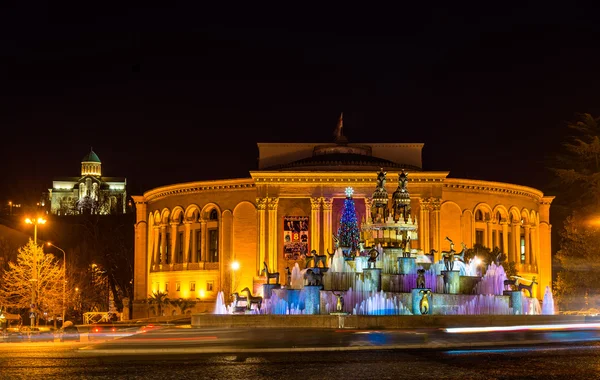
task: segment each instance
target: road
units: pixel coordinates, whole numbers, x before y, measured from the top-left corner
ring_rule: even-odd
[[[0,379],[62,378],[135,379],[323,379],[441,379],[499,379],[530,378],[534,379],[591,378],[600,377],[600,339],[594,331],[536,332],[527,337],[529,341],[553,341],[553,344],[521,345],[509,344],[518,336],[509,334],[472,334],[460,336],[437,331],[404,332],[394,331],[382,332],[284,329],[280,331],[262,330],[200,331],[171,328],[100,343],[0,343]],[[499,345],[494,347],[466,348],[450,348],[462,342],[468,347],[472,343]],[[337,351],[310,351],[315,346],[351,350]],[[384,349],[395,346],[402,341],[408,348],[400,349]],[[423,339],[426,332],[429,337],[427,342]],[[514,343],[526,343],[524,338]],[[355,350],[361,347],[368,350]]]

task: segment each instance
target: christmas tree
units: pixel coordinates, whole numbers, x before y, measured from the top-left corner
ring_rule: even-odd
[[[344,202],[344,207],[340,221],[338,232],[339,245],[342,247],[350,247],[353,251],[359,246],[360,235],[354,201],[352,198],[353,189],[349,187],[346,190],[346,198]]]

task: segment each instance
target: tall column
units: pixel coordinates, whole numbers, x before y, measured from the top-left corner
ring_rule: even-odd
[[[311,204],[311,208],[310,231],[310,235],[311,249],[315,249],[317,252],[321,252],[320,249],[320,220],[321,202],[321,198],[310,197]]]
[[[177,239],[178,235],[177,231],[178,223],[176,222],[172,222],[171,224],[170,222],[171,230],[171,242],[169,242],[171,246],[170,252],[171,252],[170,256],[171,262],[170,260],[171,265],[177,263],[177,258],[178,254],[177,249]]]
[[[258,223],[258,237],[257,241],[258,241],[257,247],[258,251],[258,259],[256,263],[256,274],[258,275],[262,268],[263,262],[266,262],[266,237],[267,233],[266,220],[266,216],[267,198],[256,198],[257,209]]]
[[[429,209],[430,205],[429,201],[423,199],[419,199],[420,208],[419,213],[419,235],[420,240],[419,245],[425,254],[429,254],[430,250],[429,233],[430,226],[429,219]]]
[[[538,230],[537,226],[531,226],[530,232],[531,234],[531,262],[532,266],[536,266],[538,262],[539,251],[538,247],[539,245],[539,237]]]
[[[190,262],[195,263],[200,261],[200,257],[197,253],[198,248],[197,233],[198,230],[195,229],[190,231],[191,236],[190,239]]]
[[[134,270],[134,300],[143,300],[147,299],[148,291],[148,286],[147,282],[149,269],[148,265],[150,261],[148,256],[147,239],[148,234],[147,227],[147,205],[143,197],[144,196],[134,196],[133,199],[136,204],[136,222],[135,227]]]
[[[332,210],[333,198],[324,197],[321,198],[322,202],[323,212],[323,246],[325,253],[328,249],[330,253],[333,251],[332,225]]]
[[[166,264],[166,254],[167,242],[166,233],[167,225],[165,224],[161,224],[160,227],[160,232],[161,236],[160,241],[161,239],[160,256],[161,256],[160,260],[160,264]]]
[[[184,243],[183,252],[183,263],[186,264],[192,260],[190,260],[191,256],[190,254],[191,226],[191,221],[185,221],[184,224],[184,240],[183,245]]]
[[[518,222],[514,222],[512,225],[512,241],[511,243],[513,248],[513,252],[512,256],[511,261],[514,261],[518,266],[521,262],[520,257],[520,226]]]
[[[441,230],[440,232],[441,223],[440,216],[441,200],[438,198],[432,198],[431,202],[432,208],[432,214],[433,224],[431,233],[433,234],[433,248],[438,252],[436,256],[436,261],[439,260],[441,253],[440,236]]]
[[[525,264],[530,265],[531,263],[531,249],[530,245],[531,239],[530,234],[531,230],[530,225],[526,224],[528,225],[523,226],[525,227]]]
[[[208,261],[207,256],[207,237],[208,233],[207,229],[206,222],[205,220],[201,220],[200,223],[200,228],[201,230],[200,235],[201,239],[200,246],[200,261],[204,262]]]
[[[154,243],[153,244],[153,264],[156,265],[160,264],[160,257],[159,253],[162,248],[158,245],[163,243],[159,241],[160,231],[160,225],[157,225],[153,227],[153,235],[154,233],[153,239]]]
[[[552,270],[551,247],[551,227],[549,216],[550,218],[550,207],[554,197],[550,196],[544,196],[539,202],[538,232],[539,236],[539,253],[538,270],[539,276],[537,280],[539,285],[538,288],[538,298],[544,297],[543,296],[546,286],[551,286],[552,282]]]
[[[486,240],[484,244],[487,247],[491,249],[495,248],[493,246],[492,248],[493,242],[493,236],[492,238],[493,230],[493,226],[491,220],[488,220],[486,223],[487,230],[486,231]]]
[[[507,254],[506,255],[507,260],[509,260],[509,256],[508,253],[509,249],[508,242],[508,223],[504,221],[505,222],[501,222],[502,230],[503,244],[502,242],[503,249],[503,253]]]
[[[269,231],[268,240],[269,238],[268,248],[269,252],[268,259],[269,270],[272,272],[278,272],[278,245],[277,247],[278,239],[278,227],[277,210],[279,199],[280,198],[274,197],[269,199],[268,208],[268,217]]]

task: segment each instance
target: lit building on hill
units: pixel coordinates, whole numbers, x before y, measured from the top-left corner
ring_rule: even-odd
[[[91,150],[83,158],[81,164],[81,176],[77,177],[54,178],[52,189],[49,189],[48,196],[50,204],[50,213],[56,215],[100,214],[101,215],[126,213],[127,208],[126,195],[126,179],[115,177],[102,177],[101,162],[95,151]]]

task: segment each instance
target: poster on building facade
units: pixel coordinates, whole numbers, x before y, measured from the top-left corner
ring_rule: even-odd
[[[284,256],[286,260],[299,260],[302,254],[306,254],[309,250],[309,217],[301,216],[285,216],[283,222],[283,244]]]

